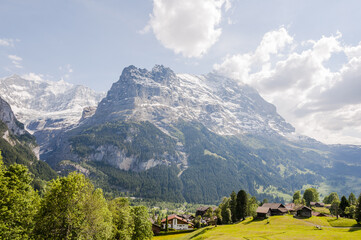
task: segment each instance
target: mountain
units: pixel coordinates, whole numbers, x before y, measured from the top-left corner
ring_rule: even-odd
[[[25,124],[25,128],[36,136],[40,146],[45,149],[48,141],[60,131],[78,123],[82,116],[82,111],[96,106],[104,95],[103,93],[97,93],[90,89],[83,86],[70,84],[63,81],[54,82],[35,78],[27,79],[21,77],[17,75],[14,75],[9,77],[0,79],[0,96],[10,104],[15,113],[17,119]]]
[[[175,74],[171,69],[157,65],[150,71],[130,66],[124,69],[121,75],[95,109],[89,109],[77,125],[63,131],[49,143],[49,147],[41,156],[54,168],[64,171],[78,169],[94,180],[96,185],[103,187],[107,191],[122,193],[128,192],[136,196],[163,200],[214,203],[234,190],[244,189],[257,197],[289,201],[294,191],[311,186],[321,187],[320,191],[324,194],[330,191],[337,191],[341,194],[359,190],[361,163],[361,148],[357,146],[328,146],[307,137],[297,135],[293,127],[278,114],[275,107],[263,99],[256,90],[244,84],[239,84],[230,79],[212,74],[198,76],[186,74]],[[348,158],[346,153],[353,157],[351,162]]]
[[[26,165],[35,178],[33,185],[39,190],[41,190],[45,181],[51,180],[57,176],[53,169],[46,163],[39,160],[39,148],[34,137],[24,129],[24,124],[23,124],[17,120],[9,104],[0,97],[0,148],[4,163],[8,165],[16,163]]]

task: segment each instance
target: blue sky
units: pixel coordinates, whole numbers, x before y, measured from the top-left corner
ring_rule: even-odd
[[[156,64],[162,64],[171,68],[177,73],[205,74],[212,71],[234,78],[238,83],[246,83],[256,88],[265,99],[275,104],[281,115],[296,127],[297,131],[328,143],[350,143],[361,144],[361,98],[357,92],[361,87],[361,33],[359,25],[361,18],[359,1],[319,0],[262,0],[153,0],[120,1],[68,0],[61,1],[49,0],[0,0],[0,78],[12,75],[35,76],[54,81],[62,79],[70,83],[86,85],[97,91],[107,91],[118,78],[123,68],[130,65],[151,69]]]

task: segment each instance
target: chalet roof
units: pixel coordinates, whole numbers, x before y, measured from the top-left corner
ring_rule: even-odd
[[[294,210],[296,205],[294,204],[296,203],[289,203],[285,204],[286,209],[290,210]]]
[[[168,221],[174,219],[174,218],[184,222],[188,224],[189,224],[193,225],[194,224],[187,221],[187,220],[183,218],[178,216],[179,215],[173,214],[168,216]],[[166,218],[165,218],[160,222],[164,223],[166,222]]]
[[[295,210],[297,211],[301,210],[306,209],[310,211],[311,211],[313,210],[309,207],[303,205],[299,207]]]
[[[276,209],[283,213],[287,213],[288,211],[288,209],[280,207],[281,208]]]
[[[270,208],[269,207],[265,207],[261,206],[263,207],[258,207],[256,211],[258,213],[264,213],[265,214],[269,212],[270,210]]]
[[[203,211],[201,212],[206,211],[207,211],[209,207],[205,207],[203,206],[198,208],[197,207],[196,211]]]
[[[310,205],[313,206],[317,204],[322,206],[326,205],[324,203],[320,202],[310,202]]]
[[[274,210],[275,209],[282,208],[286,208],[283,204],[279,203],[265,203],[261,206],[263,207],[267,207],[270,208]]]

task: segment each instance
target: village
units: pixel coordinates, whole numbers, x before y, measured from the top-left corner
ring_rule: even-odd
[[[217,216],[207,216],[207,212],[215,212],[217,208],[215,207],[203,206],[198,208],[197,209],[195,215],[189,214],[172,214],[161,220],[161,225],[157,224],[156,222],[152,221],[152,230],[154,235],[158,235],[162,232],[166,231],[179,232],[183,232],[195,230],[197,228],[215,225],[217,227]],[[320,217],[329,217],[332,215],[324,213],[329,211],[331,204],[325,204],[321,202],[310,202],[310,207],[302,204],[288,203],[284,204],[280,203],[264,203],[256,209],[256,215],[253,220],[261,220],[266,219],[272,216],[293,215],[294,218],[299,218],[303,219],[313,217],[311,216]],[[199,219],[199,223],[197,227],[194,220],[198,218]]]

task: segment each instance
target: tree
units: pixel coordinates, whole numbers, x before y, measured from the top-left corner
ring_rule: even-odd
[[[268,199],[265,198],[265,200],[264,198],[261,205],[265,204],[263,203],[268,203]]]
[[[361,193],[358,198],[356,210],[355,217],[356,215],[356,221],[359,223],[361,223]]]
[[[239,219],[245,220],[246,214],[247,214],[247,210],[248,206],[247,205],[248,203],[247,194],[244,190],[240,190],[237,195],[236,215],[237,220],[241,220]]]
[[[221,208],[222,224],[228,224],[232,222],[232,214],[230,208],[230,198],[228,198],[224,197],[221,204],[220,203],[219,208]]]
[[[247,210],[247,216],[251,216],[255,218],[257,216],[257,212],[256,211],[259,205],[258,204],[256,197],[252,196],[253,197],[248,197]]]
[[[306,201],[306,205],[309,206],[310,206],[310,202],[318,202],[319,200],[319,195],[316,189],[312,188],[307,188],[309,189],[306,189],[303,195],[303,199]]]
[[[193,222],[194,226],[194,228],[200,228],[201,226],[201,217],[199,214],[198,216],[194,218],[192,222]]]
[[[233,190],[230,196],[230,207],[232,218],[232,222],[236,222],[237,221],[236,216],[236,210],[237,200],[237,196],[235,192]]]
[[[346,207],[345,212],[345,214],[349,217],[353,219],[355,219],[356,210],[356,206],[354,205],[350,205],[352,206]]]
[[[217,218],[216,222],[216,226],[218,224],[222,224],[222,219],[221,208],[218,207],[214,212],[215,217]]]
[[[301,195],[300,191],[296,191],[293,195],[293,203],[298,204],[300,204],[301,200]]]
[[[331,205],[330,209],[330,213],[338,218],[340,211],[340,207],[339,209],[340,202],[336,201],[334,201]]]
[[[150,239],[153,237],[152,226],[152,225],[149,219],[149,215],[146,207],[144,206],[136,206],[132,208],[132,213],[134,221],[134,232],[132,238],[132,240],[141,240]]]
[[[324,198],[323,202],[326,204],[331,204],[335,201],[339,202],[340,200],[338,194],[335,192],[330,193],[329,195]]]
[[[166,216],[165,227],[165,232],[168,232],[168,215]]]
[[[349,207],[350,206],[348,201],[345,196],[342,196],[341,201],[339,206],[340,208],[340,215],[344,216],[345,215],[345,211],[346,207]]]
[[[357,201],[357,200],[354,194],[351,192],[349,196],[348,201],[350,205],[356,205]]]
[[[112,239],[112,218],[101,189],[94,190],[94,186],[90,182],[84,175],[73,172],[66,177],[58,178],[50,183],[48,191],[46,191],[44,197],[41,202],[40,210],[36,216],[36,225],[34,231],[37,239]]]
[[[32,179],[26,167],[22,165],[16,164],[9,166],[8,170],[3,164],[0,151],[0,239],[27,239],[31,235],[34,225],[33,219],[38,208],[40,199],[38,195],[30,185]]]
[[[131,214],[131,208],[128,199],[124,198],[116,198],[110,202],[109,207],[113,217],[114,233],[114,237],[115,239],[124,240],[131,240],[134,230],[134,223],[133,218]]]
[[[214,221],[213,209],[210,207],[209,207],[204,215],[204,217],[209,218],[209,222],[211,225]]]

